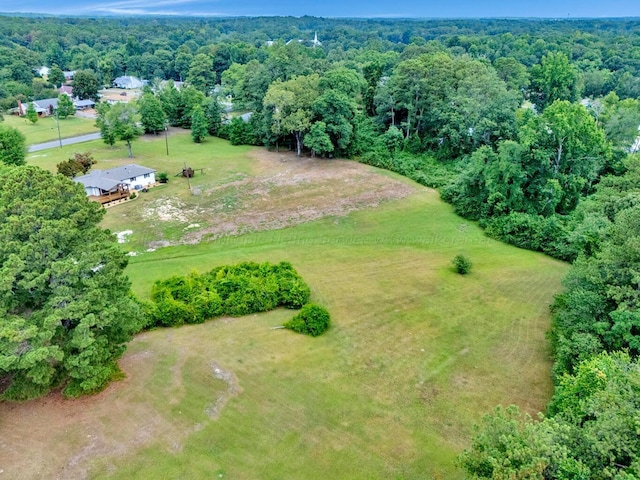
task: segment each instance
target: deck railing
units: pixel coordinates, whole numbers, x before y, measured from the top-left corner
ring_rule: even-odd
[[[114,192],[98,196],[90,196],[88,197],[90,201],[95,201],[104,204],[114,201],[126,198],[131,194],[125,191],[121,191],[119,192]]]

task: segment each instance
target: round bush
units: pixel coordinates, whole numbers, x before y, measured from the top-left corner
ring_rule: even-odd
[[[463,255],[458,255],[451,260],[457,273],[464,275],[470,272],[472,265],[471,261]]]
[[[306,334],[314,337],[322,334],[329,328],[330,322],[330,314],[325,308],[316,304],[305,304],[302,308],[299,313],[283,326],[298,333]]]

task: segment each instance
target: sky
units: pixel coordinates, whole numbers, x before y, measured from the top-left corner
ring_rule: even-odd
[[[640,0],[446,0],[399,0],[323,0],[311,1],[297,0],[140,0],[0,0],[0,12],[42,13],[64,15],[174,15],[197,16],[302,16],[307,15],[323,17],[414,17],[421,18],[504,17],[582,18],[587,17],[640,17]]]

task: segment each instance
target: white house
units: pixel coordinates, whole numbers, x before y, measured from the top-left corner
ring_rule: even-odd
[[[131,190],[138,190],[147,187],[156,183],[155,174],[155,170],[135,164],[124,165],[107,170],[93,170],[86,175],[74,178],[75,182],[80,183],[84,186],[87,196],[92,197],[96,197],[102,204],[115,198],[116,197],[121,198],[128,195]]]
[[[113,85],[118,88],[129,89],[143,88],[144,82],[136,77],[128,76],[122,76],[117,78],[113,81]]]

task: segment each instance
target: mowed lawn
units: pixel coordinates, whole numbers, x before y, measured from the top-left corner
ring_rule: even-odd
[[[96,397],[79,400],[78,418],[52,422],[45,431],[51,446],[35,442],[42,465],[56,465],[29,471],[66,478],[129,478],[338,479],[452,479],[464,477],[455,465],[455,456],[470,443],[474,425],[496,405],[516,403],[532,414],[543,409],[551,394],[549,353],[545,333],[549,325],[549,306],[567,268],[565,263],[487,239],[476,225],[454,215],[433,190],[418,188],[412,196],[340,217],[331,217],[293,227],[162,249],[131,258],[128,270],[136,294],[146,299],[155,280],[241,261],[290,261],[311,286],[313,300],[325,305],[332,314],[332,327],[323,337],[311,338],[272,328],[288,320],[294,313],[285,309],[242,318],[214,320],[202,325],[146,332],[133,340],[121,362],[127,378]],[[228,180],[238,173],[251,174],[252,166],[245,147],[235,150],[223,141],[209,140],[206,145],[225,153],[202,154],[181,139],[169,139],[170,147],[183,148],[185,162],[205,162],[208,155],[218,159],[219,170],[208,172],[208,182]],[[136,162],[163,161],[157,142],[134,143]],[[127,228],[127,218],[117,208],[133,208],[136,201],[109,210],[106,221],[113,230]],[[474,262],[471,274],[463,277],[452,270],[451,259],[461,252]],[[31,158],[29,162],[55,166],[56,157]],[[42,401],[34,421],[56,408]],[[104,148],[92,142],[97,158],[107,160]],[[29,426],[16,421],[4,424],[16,429]]]
[[[202,326],[146,333],[132,345],[132,352],[152,351],[163,356],[174,354],[173,367],[184,358],[205,365],[215,362],[236,375],[242,392],[230,400],[217,420],[204,422],[202,429],[188,436],[181,451],[172,452],[164,442],[130,456],[106,461],[119,469],[112,475],[97,474],[104,471],[104,463],[94,471],[98,477],[210,478],[213,471],[229,478],[381,479],[462,478],[454,463],[456,454],[470,442],[473,424],[498,404],[517,403],[532,414],[543,408],[551,392],[547,344],[544,335],[549,323],[548,306],[566,268],[562,263],[486,239],[478,228],[461,220],[432,192],[428,191],[373,211],[358,212],[340,220],[329,219],[281,231],[262,233],[205,244],[165,249],[132,261],[128,271],[140,296],[148,295],[153,280],[238,261],[291,261],[312,287],[314,300],[326,305],[332,314],[333,328],[321,338],[313,339],[270,328],[288,319],[293,313],[284,311],[228,321],[214,321]],[[144,386],[161,401],[175,394],[162,379],[164,370],[158,370]],[[462,251],[475,263],[471,275],[461,276],[451,270],[450,259]],[[205,402],[185,405],[180,416],[201,413],[212,400],[203,389],[197,395]],[[189,370],[181,367],[182,383],[188,382]]]
[[[3,124],[16,128],[25,135],[27,145],[31,145],[56,140],[60,138],[67,138],[95,132],[99,132],[95,124],[95,119],[74,116],[59,120],[60,137],[58,133],[58,127],[54,116],[42,117],[36,123],[32,123],[24,117],[12,115],[5,115]]]

